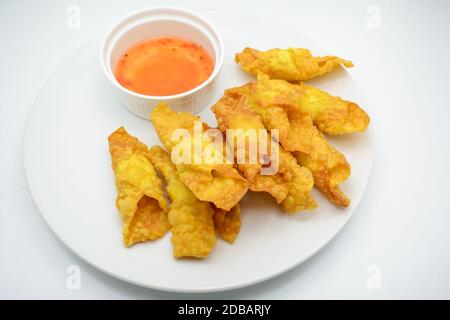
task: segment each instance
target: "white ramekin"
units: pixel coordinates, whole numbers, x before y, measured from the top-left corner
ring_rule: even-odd
[[[112,84],[119,101],[130,111],[140,117],[148,119],[150,113],[159,102],[165,102],[176,111],[186,111],[195,113],[203,109],[214,95],[216,77],[223,63],[223,43],[217,32],[202,18],[193,13],[183,9],[171,8],[147,8],[132,13],[122,19],[112,26],[102,42],[100,55],[102,67],[107,77]],[[122,86],[116,79],[114,72],[117,63],[120,58],[129,47],[139,42],[153,37],[170,35],[182,37],[193,41],[203,47],[215,60],[215,67],[210,77],[204,82],[195,88],[186,92],[169,96],[149,96],[133,92]]]

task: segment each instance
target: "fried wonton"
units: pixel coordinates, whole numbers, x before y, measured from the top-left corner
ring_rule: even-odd
[[[216,208],[214,205],[214,221],[218,231],[220,237],[231,244],[234,243],[239,233],[241,225],[240,208],[239,204],[235,205],[230,211],[226,211],[222,209]]]
[[[339,206],[345,207],[349,205],[350,201],[340,189],[339,185],[350,177],[351,168],[344,155],[338,151],[331,145],[327,141],[324,136],[313,124],[309,115],[303,114],[293,123],[302,134],[306,141],[307,152],[297,151],[294,154],[299,164],[310,169],[314,177],[314,185],[325,194],[330,201]]]
[[[247,180],[252,182],[260,172],[262,167],[261,160],[270,157],[270,138],[260,118],[252,109],[249,105],[249,99],[238,92],[228,91],[211,109],[215,115],[218,125],[220,131],[224,133],[228,130],[229,134],[233,131],[234,137],[229,138],[228,143],[234,146],[233,151],[235,155],[241,161],[237,161],[239,169]],[[253,160],[249,158],[249,149],[251,145],[255,148]],[[260,131],[264,131],[264,136],[260,137]],[[259,140],[264,138],[264,142]],[[265,147],[260,144],[265,143]],[[246,162],[241,165],[240,162]]]
[[[224,95],[212,108],[219,125],[219,129],[223,132],[235,130],[235,137],[239,131],[241,138],[241,144],[231,140],[236,155],[243,151],[246,157],[245,162],[240,163],[237,156],[238,168],[248,180],[250,185],[250,190],[258,192],[269,192],[287,212],[292,212],[316,208],[316,204],[310,193],[313,186],[313,178],[311,172],[306,168],[300,167],[293,156],[278,145],[278,141],[272,141],[259,114],[253,109],[258,108],[251,97],[242,93],[241,88],[227,90]],[[261,173],[262,167],[260,159],[270,160],[269,166],[276,161],[278,165],[273,172]],[[256,163],[248,163],[249,157],[249,149],[252,144],[255,157]],[[274,142],[278,147],[278,154],[271,154],[271,147]]]
[[[300,163],[300,165],[296,162],[294,157],[291,153],[286,151],[282,148],[280,148],[280,173],[285,179],[289,179],[289,191],[286,198],[281,203],[281,205],[287,213],[294,213],[300,211],[313,209],[317,207],[317,203],[311,195],[311,191],[314,185],[314,178],[310,169],[306,166]]]
[[[147,156],[147,147],[135,138],[129,135],[124,128],[119,128],[109,136],[109,146],[112,162],[112,167],[115,173],[117,193],[116,205],[119,210],[123,223],[123,240],[126,247],[130,246],[138,242],[157,239],[165,234],[170,228],[167,215],[167,204],[163,195],[162,184]]]
[[[169,154],[160,147],[154,146],[150,150],[148,155],[151,161],[166,181],[168,195],[171,201],[168,217],[171,226],[173,250],[174,256],[178,258],[185,257],[193,257],[200,258],[208,256],[214,247],[216,242],[215,226],[213,218],[214,212],[209,203],[198,200],[190,190],[181,182],[175,166],[171,161]]]
[[[248,188],[248,183],[225,157],[223,146],[223,141],[217,144],[214,137],[207,132],[210,128],[197,117],[187,112],[175,112],[162,102],[153,111],[150,117],[161,141],[172,156],[178,157],[176,165],[180,179],[194,194],[200,200],[214,203],[217,207],[228,211],[237,204],[245,194]]]
[[[331,95],[326,92],[312,86],[301,83],[300,85],[292,84],[283,80],[271,80],[266,74],[258,73],[257,82],[251,86],[252,94],[257,102],[265,106],[277,106],[289,112],[293,107],[298,108],[301,112],[306,113],[311,117],[314,123],[321,132],[332,135],[345,134],[364,131],[368,127],[370,120],[368,115],[356,104]]]
[[[314,57],[308,49],[297,48],[279,49],[272,49],[264,52],[251,48],[246,48],[240,53],[236,54],[235,61],[240,64],[242,69],[251,74],[255,75],[259,72],[263,72],[273,79],[281,79],[289,81],[299,81],[308,80],[332,71],[343,65],[348,68],[353,67],[353,63],[349,60],[345,60],[335,56]]]
[[[294,152],[295,157],[300,165],[310,169],[314,178],[314,185],[324,193],[328,199],[337,205],[345,207],[349,205],[350,201],[340,189],[339,184],[345,181],[350,176],[350,166],[345,157],[345,156],[328,143],[324,136],[314,125],[310,115],[303,112],[298,108],[289,103],[290,96],[286,95],[282,96],[278,99],[271,100],[274,96],[269,89],[263,91],[262,87],[254,88],[259,84],[251,83],[238,88],[230,89],[255,98],[256,103],[252,105],[256,113],[260,114],[265,126],[269,129],[279,129],[279,140],[284,149]]]
[[[251,101],[255,101],[252,105],[253,110],[261,117],[265,127],[271,130],[276,128],[279,132],[279,143],[288,151],[299,151],[308,152],[310,148],[307,136],[306,138],[295,123],[304,115],[294,104],[290,103],[292,99],[287,95],[279,95],[275,90],[258,81],[246,84],[240,87],[229,89],[225,92],[238,92],[246,96],[251,97]]]

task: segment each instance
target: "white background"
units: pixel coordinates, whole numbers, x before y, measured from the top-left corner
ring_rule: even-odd
[[[125,298],[173,299],[184,298],[284,299],[317,298],[450,298],[450,119],[450,1],[283,1],[183,1],[76,1],[0,1],[0,298],[60,298],[64,299]],[[116,19],[133,10],[152,5],[176,5],[195,10],[209,9],[242,11],[276,19],[310,36],[333,53],[352,59],[357,66],[349,71],[361,88],[368,103],[365,107],[371,115],[374,140],[374,166],[368,188],[353,218],[333,242],[306,263],[282,276],[248,288],[213,294],[178,294],[153,291],[128,284],[97,271],[72,254],[51,232],[32,202],[23,173],[22,148],[23,133],[28,113],[39,90],[55,68],[76,49],[93,37],[104,32]],[[81,290],[68,290],[66,269],[72,264],[81,268]],[[66,27],[69,15],[66,11],[71,4],[81,8],[80,30]],[[369,286],[372,265],[379,271],[380,286],[376,288]],[[245,28],[245,22],[232,23],[230,27]]]

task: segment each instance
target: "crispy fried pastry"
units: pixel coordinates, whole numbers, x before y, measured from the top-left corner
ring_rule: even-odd
[[[270,158],[271,143],[277,143],[271,140],[260,116],[254,109],[258,108],[251,96],[244,94],[246,87],[227,90],[224,95],[212,108],[218,122],[219,128],[223,133],[231,129],[240,130],[241,135],[247,139],[245,144],[233,143],[236,155],[242,150],[247,156],[249,153],[249,148],[251,144],[258,147],[252,152],[257,152],[256,163],[238,163],[238,168],[248,180],[250,184],[250,190],[258,192],[267,192],[273,196],[282,206],[287,212],[292,212],[315,208],[317,206],[310,193],[313,186],[313,178],[311,173],[307,168],[303,168],[298,165],[293,155],[280,147],[278,153],[278,166],[277,171],[272,174],[261,174],[262,166],[259,159]],[[260,148],[261,142],[266,148]]]
[[[314,185],[324,193],[330,201],[339,206],[345,207],[349,205],[350,201],[339,188],[339,184],[345,181],[350,175],[350,166],[343,154],[338,151],[328,143],[323,134],[315,127],[309,114],[301,112],[300,109],[288,103],[289,96],[282,96],[285,100],[278,105],[276,104],[275,100],[270,100],[273,96],[270,90],[256,89],[257,83],[251,83],[235,89],[229,89],[255,97],[256,104],[252,104],[253,109],[261,116],[265,126],[269,129],[280,129],[279,139],[281,144],[286,150],[294,152],[295,157],[300,165],[310,169],[314,178]]]
[[[265,52],[246,47],[241,53],[236,54],[235,61],[240,64],[242,69],[251,74],[256,75],[258,71],[266,74],[273,79],[281,79],[289,81],[299,81],[308,80],[332,71],[343,65],[348,68],[353,67],[353,63],[349,60],[345,60],[335,56],[314,57],[309,50],[300,48],[276,49],[272,49]]]
[[[109,136],[109,146],[112,162],[112,167],[114,171],[116,179],[117,194],[116,205],[119,210],[123,223],[123,240],[126,247],[130,246],[138,242],[157,239],[165,234],[170,228],[167,215],[167,204],[162,192],[162,183],[149,160],[146,157],[148,149],[145,145],[127,133],[124,128],[119,128]]]
[[[183,148],[182,157],[186,156],[185,152],[190,151],[191,155],[187,157],[189,163],[183,162],[176,163],[177,170],[181,180],[194,194],[200,200],[214,203],[217,207],[228,211],[237,204],[247,191],[248,187],[248,183],[246,179],[239,174],[232,164],[227,162],[224,153],[209,135],[205,134],[209,128],[206,124],[201,122],[200,118],[189,113],[185,112],[176,112],[171,109],[165,104],[161,103],[154,110],[151,114],[151,119],[160,139],[166,148],[170,153],[181,150],[177,148],[186,142],[188,143],[187,150]],[[200,144],[203,148],[198,152],[195,141],[196,138],[195,129],[196,122],[200,124]],[[183,134],[188,134],[187,138],[183,136],[182,141],[172,140],[173,134],[177,132]],[[208,150],[208,154],[214,154],[216,160],[212,161],[206,161],[204,150]]]
[[[318,205],[310,193],[314,185],[314,179],[312,173],[309,168],[300,163],[300,166],[295,160],[295,159],[291,153],[286,151],[282,148],[280,148],[280,173],[285,179],[289,179],[289,191],[287,196],[281,203],[281,205],[287,213],[295,213],[299,211],[315,209]]]
[[[168,195],[171,201],[168,217],[171,226],[173,250],[174,256],[178,258],[185,257],[193,257],[200,258],[208,256],[214,247],[216,242],[215,227],[213,219],[214,211],[208,202],[198,200],[190,190],[181,182],[175,166],[171,161],[169,154],[160,147],[154,146],[150,150],[148,155],[151,161],[166,181]]]
[[[314,87],[302,83],[299,85],[289,83],[283,80],[272,80],[266,75],[258,72],[257,82],[251,86],[252,93],[256,101],[264,107],[271,106],[277,106],[289,112],[295,107],[304,113],[307,113],[312,119],[314,123],[321,132],[332,135],[345,134],[364,131],[368,127],[370,120],[368,115],[356,104],[331,95],[326,92]]]
[[[234,243],[239,233],[241,225],[240,208],[239,204],[235,205],[230,211],[226,211],[222,209],[217,208],[213,206],[215,212],[214,215],[214,221],[220,237],[231,244]]]

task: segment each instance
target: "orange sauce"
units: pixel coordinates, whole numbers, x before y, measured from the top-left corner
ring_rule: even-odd
[[[130,90],[142,94],[156,96],[165,96],[177,94],[191,90],[207,80],[213,71],[214,67],[214,61],[206,51],[199,45],[191,41],[182,38],[174,37],[161,37],[150,39],[130,47],[123,55],[118,62],[115,72],[116,78],[121,85]]]

